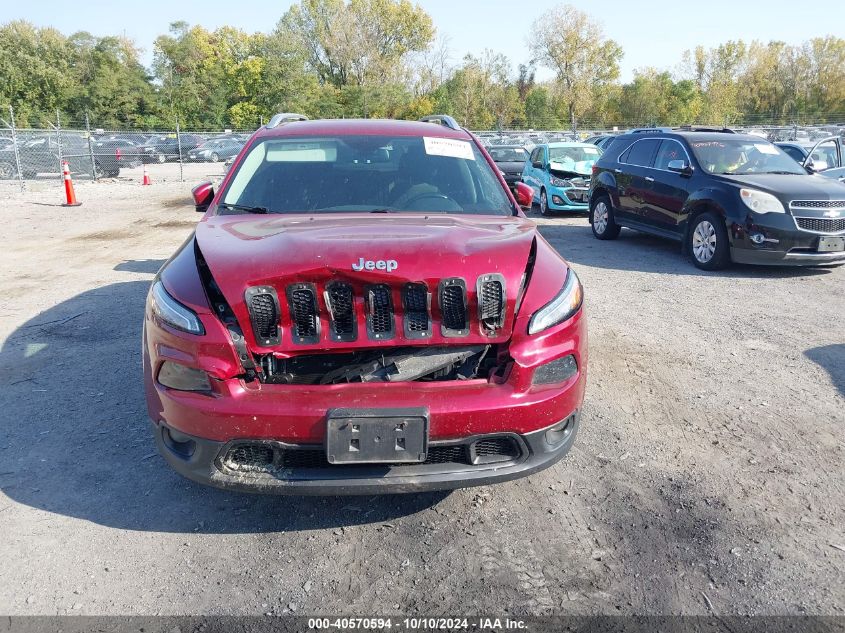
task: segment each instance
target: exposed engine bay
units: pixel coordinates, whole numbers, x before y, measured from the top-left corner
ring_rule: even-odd
[[[280,358],[267,354],[260,359],[264,382],[274,384],[335,384],[365,382],[392,382],[464,380],[489,377],[497,367],[497,346],[491,345],[453,347],[402,347],[394,349],[365,350],[348,353],[318,354]]]

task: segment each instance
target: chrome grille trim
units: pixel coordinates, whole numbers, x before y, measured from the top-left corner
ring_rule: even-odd
[[[828,210],[845,209],[845,199],[841,200],[792,200],[789,204],[790,209],[813,209]]]

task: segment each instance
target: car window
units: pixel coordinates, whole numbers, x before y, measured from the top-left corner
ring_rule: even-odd
[[[273,213],[366,212],[410,211],[474,214],[512,215],[513,209],[511,201],[490,165],[472,141],[429,137],[396,137],[377,135],[267,138],[255,144],[238,167],[221,198],[225,204],[264,208]]]
[[[827,168],[834,168],[839,166],[838,151],[837,144],[833,139],[820,144],[814,149],[812,157],[814,163],[818,165],[823,162]]]
[[[681,144],[677,141],[670,139],[664,139],[661,143],[654,166],[656,169],[667,170],[669,162],[676,160],[684,160],[688,162],[688,158],[686,152]]]
[[[651,166],[653,157],[660,142],[660,139],[643,139],[634,143],[630,149],[626,151],[620,159],[620,162],[626,163],[631,165],[648,167]]]
[[[779,147],[762,139],[747,140],[720,138],[694,141],[690,143],[693,152],[704,170],[712,174],[735,175],[770,173],[805,174],[807,173],[788,155]]]
[[[489,149],[489,153],[495,162],[522,162],[526,160],[527,156],[527,152],[521,148],[498,148],[494,147]]]
[[[799,149],[795,147],[791,146],[780,146],[782,150],[795,160],[800,163],[804,161],[804,156],[803,152]]]

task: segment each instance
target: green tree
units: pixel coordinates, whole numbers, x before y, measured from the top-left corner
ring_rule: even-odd
[[[597,88],[614,82],[619,77],[619,62],[623,55],[621,47],[614,41],[604,37],[601,25],[591,20],[589,16],[570,5],[560,5],[544,14],[534,22],[529,41],[530,49],[536,61],[556,72],[559,95],[566,108],[570,124],[575,129],[578,117],[592,106]]]

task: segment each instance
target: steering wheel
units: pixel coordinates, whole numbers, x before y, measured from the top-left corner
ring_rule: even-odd
[[[460,208],[455,201],[448,196],[441,193],[427,192],[422,192],[412,196],[407,200],[405,202],[403,206],[407,209],[411,209],[414,203],[425,199],[440,200],[445,200],[452,204],[456,209]],[[416,209],[419,210],[427,210],[425,209]]]

